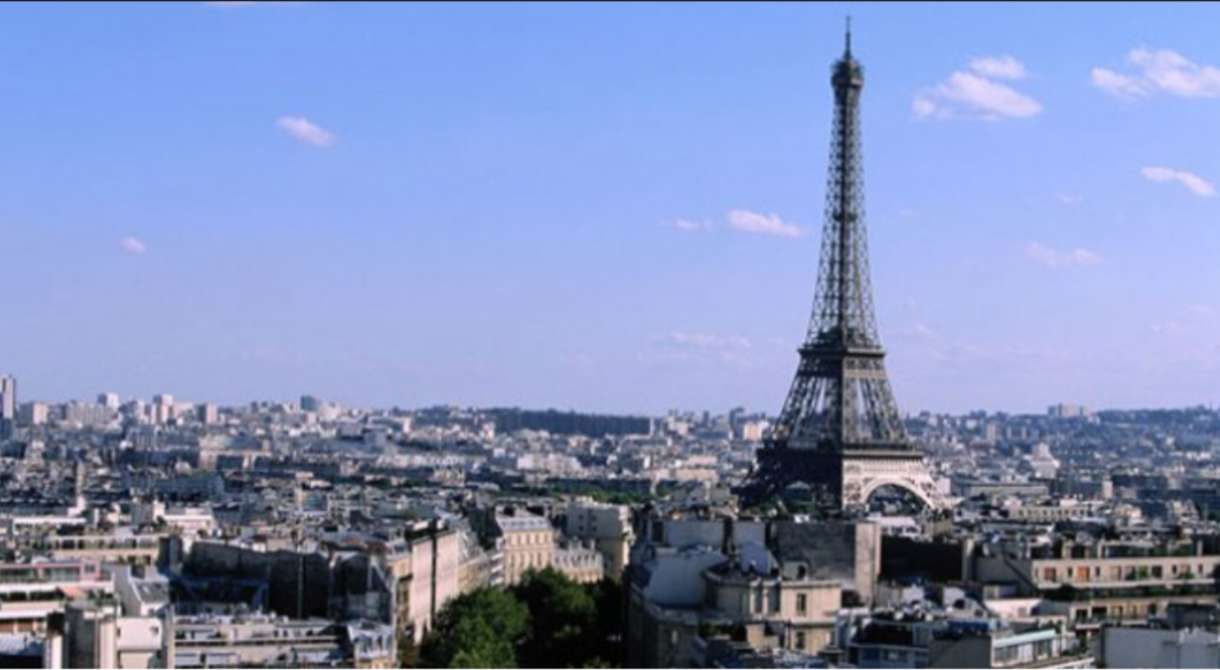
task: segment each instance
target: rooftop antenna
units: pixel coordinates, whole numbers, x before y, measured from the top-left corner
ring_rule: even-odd
[[[850,57],[851,53],[851,16],[847,14],[846,19],[845,48],[845,55]]]

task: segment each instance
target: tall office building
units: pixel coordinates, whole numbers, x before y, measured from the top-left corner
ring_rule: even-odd
[[[153,396],[153,422],[157,424],[162,424],[167,423],[174,418],[174,414],[175,408],[173,396],[166,394],[161,394]]]
[[[315,397],[311,395],[302,395],[300,399],[300,409],[305,412],[317,412],[320,408],[320,401]]]
[[[107,408],[117,410],[120,406],[120,400],[118,394],[110,392],[98,394],[97,403]]]
[[[28,427],[42,425],[46,423],[48,416],[48,405],[37,402],[23,403],[19,408],[17,424]]]
[[[212,403],[202,403],[197,406],[197,417],[199,422],[205,425],[215,424],[218,420],[218,410],[216,405]]]
[[[16,424],[17,412],[17,385],[15,377],[9,375],[0,377],[0,438],[10,437]]]

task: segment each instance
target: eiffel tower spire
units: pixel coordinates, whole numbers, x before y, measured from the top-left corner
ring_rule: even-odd
[[[900,445],[907,441],[883,364],[884,355],[875,320],[869,268],[865,220],[860,129],[860,96],[864,82],[863,66],[851,56],[850,22],[843,56],[833,66],[831,80],[835,102],[820,265],[812,314],[804,342],[799,350],[801,362],[778,423],[770,438],[776,443],[795,448],[841,448],[848,445]]]
[[[864,82],[864,69],[852,55],[849,17],[843,55],[831,68],[834,108],[823,233],[817,283],[809,325],[799,350],[799,366],[778,419],[758,455],[760,464],[747,491],[755,496],[772,494],[797,481],[824,486],[840,505],[861,503],[879,482],[907,487],[930,504],[937,498],[919,455],[907,438],[887,376],[874,312],[865,223],[860,124],[860,97]],[[888,462],[894,472],[910,472],[884,482],[876,477],[855,480],[855,474]]]

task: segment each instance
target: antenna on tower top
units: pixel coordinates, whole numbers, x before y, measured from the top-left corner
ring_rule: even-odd
[[[845,55],[850,56],[851,54],[851,16],[847,14],[846,19],[845,48]]]

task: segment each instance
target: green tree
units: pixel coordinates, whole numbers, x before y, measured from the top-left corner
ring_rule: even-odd
[[[529,610],[510,593],[500,588],[484,587],[463,595],[451,601],[438,613],[431,632],[421,646],[419,662],[423,667],[517,667],[518,662],[516,650],[529,630]]]
[[[522,664],[528,667],[581,667],[598,660],[604,646],[599,634],[597,605],[591,591],[551,568],[527,572],[513,591],[529,609],[531,620],[530,631],[520,648]]]
[[[513,641],[502,638],[486,619],[479,617],[467,617],[458,622],[454,631],[454,637],[457,642],[457,650],[450,660],[448,668],[507,668],[516,667],[516,654]]]
[[[624,628],[625,616],[624,587],[620,581],[606,577],[592,587],[597,610],[598,635],[602,649],[599,656],[613,667],[621,667],[624,661]]]

